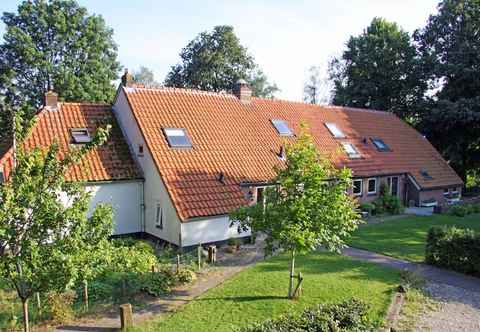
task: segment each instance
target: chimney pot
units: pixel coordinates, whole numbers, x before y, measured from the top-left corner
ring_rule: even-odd
[[[133,86],[133,76],[129,73],[128,68],[125,68],[124,74],[121,78],[121,82],[124,87],[129,87]]]
[[[251,101],[252,91],[247,82],[243,79],[239,79],[236,83],[233,90],[234,95],[241,101],[245,103],[249,103]]]
[[[44,100],[44,106],[50,108],[57,108],[58,106],[58,94],[53,91],[49,90],[49,91],[45,93]]]

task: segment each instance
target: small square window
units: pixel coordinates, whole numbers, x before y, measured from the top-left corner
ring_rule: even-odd
[[[377,179],[375,178],[371,178],[369,179],[368,180],[368,194],[375,194],[377,191]]]
[[[344,142],[342,144],[345,151],[349,157],[350,158],[354,159],[356,158],[360,158],[361,156],[357,149],[356,148],[352,143]]]
[[[458,188],[459,187],[453,187],[452,190],[452,194],[458,194],[459,193]]]
[[[89,132],[87,128],[72,128],[71,130],[72,140],[73,138],[73,143],[78,144],[82,144],[91,142],[91,138],[89,134]]]
[[[390,147],[381,139],[379,138],[371,138],[373,144],[374,144],[378,151],[382,152],[391,151]]]
[[[336,138],[344,138],[346,137],[344,133],[339,129],[335,123],[325,123],[325,125],[333,136]]]
[[[278,133],[282,136],[292,136],[293,134],[292,130],[288,127],[288,125],[285,120],[272,119],[271,121],[273,125],[276,129]]]
[[[444,196],[448,196],[449,194],[449,188],[444,188],[444,193],[443,191],[444,195]]]
[[[157,204],[156,211],[156,217],[155,222],[156,228],[163,229],[163,215],[162,211],[161,206],[160,204]]]
[[[177,128],[164,128],[163,131],[166,137],[168,143],[170,147],[186,148],[190,148],[193,146],[192,145],[186,133],[185,129]]]
[[[361,196],[363,192],[363,180],[359,179],[353,181],[353,194],[356,196]]]

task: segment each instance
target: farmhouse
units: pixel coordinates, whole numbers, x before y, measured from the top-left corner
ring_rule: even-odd
[[[264,188],[270,184],[274,176],[273,167],[283,163],[285,144],[295,139],[302,123],[307,125],[321,153],[338,167],[349,167],[353,170],[354,184],[351,193],[362,202],[372,201],[378,196],[382,183],[392,195],[398,196],[407,205],[441,205],[460,199],[462,181],[426,138],[394,115],[385,112],[332,106],[321,106],[295,102],[252,97],[250,87],[240,80],[232,94],[160,87],[152,88],[135,85],[127,72],[123,77],[113,105],[97,105],[82,103],[59,103],[55,93],[47,93],[44,107],[38,112],[36,125],[25,143],[27,147],[46,146],[56,138],[63,149],[70,149],[85,142],[97,127],[112,123],[114,131],[106,144],[90,152],[82,163],[69,171],[68,178],[73,181],[81,181],[92,193],[92,207],[99,202],[111,202],[115,211],[115,235],[137,233],[155,237],[182,247],[225,240],[229,238],[247,236],[230,225],[228,214],[232,209],[261,200]],[[0,156],[0,171],[5,179],[11,167],[11,150],[6,149]]]

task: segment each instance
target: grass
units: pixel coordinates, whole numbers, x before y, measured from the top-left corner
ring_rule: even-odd
[[[227,331],[278,316],[290,310],[299,311],[306,307],[320,303],[335,302],[354,297],[364,300],[370,305],[369,319],[378,326],[382,324],[395,287],[399,282],[398,272],[372,264],[356,261],[339,255],[327,253],[315,253],[297,258],[297,272],[301,271],[304,276],[303,291],[300,300],[286,300],[289,260],[287,256],[283,255],[269,259],[241,272],[221,285],[209,291],[170,315],[162,316],[134,329],[133,331],[213,331],[218,332]]]
[[[464,228],[469,228],[480,232],[480,215],[475,214],[462,217],[458,217],[447,215],[435,215],[426,217],[414,216],[410,216],[403,218],[386,221],[380,224],[375,224],[365,225],[359,228],[353,235],[349,243],[353,247],[364,249],[407,260],[419,262],[424,261],[426,237],[429,229],[433,226],[454,226]]]

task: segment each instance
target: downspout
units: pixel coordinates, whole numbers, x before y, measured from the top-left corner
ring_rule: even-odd
[[[141,195],[140,214],[140,221],[141,225],[140,226],[141,232],[142,232],[144,236],[146,232],[145,217],[145,187],[144,185],[145,181],[144,179],[141,183]]]

